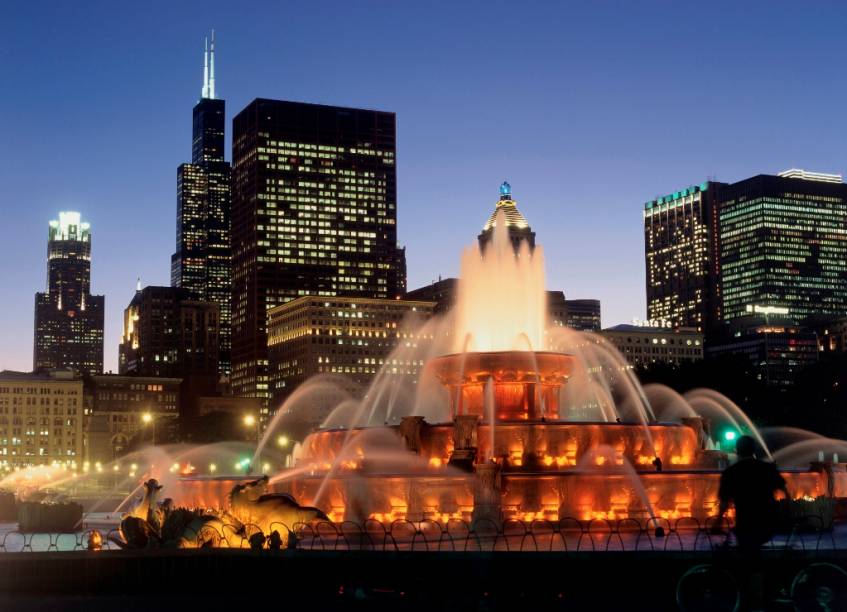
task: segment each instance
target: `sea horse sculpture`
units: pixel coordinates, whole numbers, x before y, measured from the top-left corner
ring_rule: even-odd
[[[258,541],[257,536],[263,541],[275,531],[279,533],[275,541],[275,547],[285,546],[288,541],[289,531],[296,525],[318,520],[329,520],[326,514],[317,508],[300,506],[292,496],[285,494],[267,494],[268,476],[234,486],[229,495],[229,510],[216,513],[203,510],[172,507],[172,500],[167,499],[158,504],[157,499],[162,487],[154,478],[143,483],[144,495],[141,501],[121,522],[120,538],[110,534],[109,539],[122,548],[131,549],[158,548],[189,548],[218,547],[224,532],[224,525],[231,525],[240,535],[251,537],[251,542]]]
[[[121,539],[116,538],[110,534],[109,539],[123,548],[139,548],[158,547],[161,541],[160,535],[154,527],[152,519],[152,515],[156,508],[156,499],[162,487],[154,478],[143,483],[144,494],[140,503],[123,517],[120,527]]]
[[[266,535],[281,530],[279,524],[283,525],[285,533],[280,534],[285,542],[288,536],[288,530],[292,530],[295,525],[308,523],[318,520],[330,521],[329,517],[318,508],[300,505],[292,495],[280,493],[267,494],[268,477],[263,475],[260,479],[234,486],[229,497],[230,513],[244,525],[253,525]]]
[[[140,503],[122,519],[120,529],[121,539],[110,534],[109,539],[122,548],[131,549],[156,548],[197,548],[211,546],[218,546],[223,532],[224,523],[221,516],[200,510],[172,507],[172,500],[166,499],[161,504],[157,503],[157,497],[162,487],[154,478],[143,483],[144,495]]]

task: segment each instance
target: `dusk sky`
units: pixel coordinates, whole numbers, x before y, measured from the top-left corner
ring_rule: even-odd
[[[203,37],[214,27],[217,39],[217,92],[227,103],[229,146],[232,117],[255,97],[382,109],[397,113],[399,239],[407,248],[409,288],[457,273],[461,248],[473,242],[497,201],[499,183],[506,179],[546,253],[548,285],[572,298],[600,298],[604,327],[645,316],[642,210],[644,201],[711,178],[729,181],[795,167],[824,172],[847,172],[846,3],[730,2],[512,2],[207,2],[18,2],[5,4],[0,25],[0,201],[5,229],[0,246],[0,285],[4,296],[0,330],[0,369],[32,369],[34,293],[45,289],[47,224],[62,210],[78,210],[93,226],[92,292],[106,295],[105,368],[116,370],[121,318],[139,276],[143,284],[167,285],[175,239],[176,167],[191,158],[191,109],[201,94]]]

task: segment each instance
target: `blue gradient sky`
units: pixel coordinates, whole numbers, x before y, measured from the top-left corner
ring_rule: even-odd
[[[590,2],[573,3],[419,2],[205,2],[18,2],[5,5],[0,25],[0,197],[5,230],[0,245],[0,285],[4,301],[0,327],[0,368],[30,369],[34,294],[45,287],[47,222],[63,209],[78,209],[93,226],[93,289],[106,296],[105,368],[116,369],[121,314],[140,275],[143,284],[167,284],[174,242],[176,167],[190,157],[191,108],[200,94],[203,35],[214,26],[218,36],[217,91],[228,103],[228,120],[256,96],[391,110],[398,116],[399,237],[408,248],[409,287],[457,273],[460,248],[472,242],[497,199],[498,184],[506,177],[546,252],[549,287],[563,289],[569,297],[600,297],[606,326],[645,315],[641,213],[644,200],[710,178],[733,180],[795,166],[821,171],[845,172],[845,76],[847,3]]]

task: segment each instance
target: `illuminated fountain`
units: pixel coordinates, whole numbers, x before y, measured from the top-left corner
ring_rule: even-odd
[[[319,508],[335,521],[470,521],[589,519],[705,518],[716,514],[719,471],[727,464],[726,454],[715,450],[712,427],[719,422],[756,432],[744,415],[726,398],[706,389],[681,396],[664,387],[642,388],[620,354],[602,338],[548,324],[542,248],[519,239],[530,232],[505,183],[498,204],[481,237],[482,246],[473,245],[463,253],[457,303],[449,316],[428,322],[425,335],[434,341],[413,351],[411,357],[427,362],[414,389],[401,389],[385,367],[361,400],[346,397],[330,411],[323,427],[307,436],[296,454],[294,468],[274,474],[270,481],[275,490],[292,494],[301,503]],[[827,474],[806,469],[788,472],[789,487],[797,497],[817,497],[827,491]],[[281,408],[265,434],[265,440],[276,437],[292,415],[317,408],[294,397]],[[205,502],[213,486],[219,491],[230,484],[197,482],[190,483]],[[394,355],[409,359],[409,349],[401,347]],[[296,394],[308,398],[308,381]],[[323,396],[328,381],[320,380]]]

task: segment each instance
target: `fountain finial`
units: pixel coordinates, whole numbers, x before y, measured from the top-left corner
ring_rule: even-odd
[[[511,200],[511,186],[507,181],[503,181],[500,187],[500,200]]]

